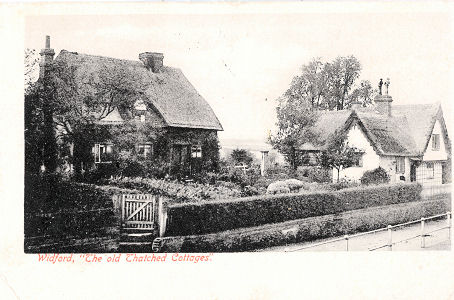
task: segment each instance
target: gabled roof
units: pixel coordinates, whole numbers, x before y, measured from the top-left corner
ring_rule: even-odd
[[[121,69],[123,79],[131,82],[131,87],[135,87],[140,86],[144,87],[145,102],[158,112],[163,119],[167,126],[176,127],[197,128],[219,130],[223,130],[219,121],[210,106],[185,77],[180,69],[163,66],[159,73],[154,73],[146,68],[142,62],[75,53],[62,50],[55,60],[62,61],[75,70],[77,81],[81,83],[89,82],[89,78],[99,78],[99,72],[117,72]],[[80,83],[80,88],[84,88],[86,85]],[[120,108],[120,114],[125,114],[123,113]]]
[[[372,109],[347,110],[332,112],[320,112],[318,118],[313,127],[313,130],[319,138],[318,141],[304,141],[298,149],[306,151],[321,150],[325,149],[331,138],[340,130],[348,130],[353,123],[357,123],[362,129],[377,153],[383,155],[418,156],[422,155],[425,151],[436,120],[441,122],[447,141],[448,138],[442,115],[440,104],[431,104],[429,105],[400,105],[392,106],[392,116],[383,115]]]

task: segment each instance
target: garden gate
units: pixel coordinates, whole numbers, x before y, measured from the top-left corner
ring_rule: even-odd
[[[158,225],[158,211],[159,201],[158,196],[154,195],[146,194],[123,194],[121,202],[121,221],[123,229],[146,230],[150,231],[155,230]]]

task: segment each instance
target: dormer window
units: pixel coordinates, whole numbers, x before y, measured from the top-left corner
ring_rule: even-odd
[[[440,149],[440,135],[438,134],[432,134],[432,150],[435,151],[439,151]]]
[[[140,115],[140,120],[141,122],[145,122],[145,115],[141,114],[143,115]]]

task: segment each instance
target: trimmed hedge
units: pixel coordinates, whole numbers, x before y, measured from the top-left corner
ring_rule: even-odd
[[[167,235],[189,235],[210,233],[244,227],[249,227],[317,216],[332,214],[337,214],[342,212],[370,207],[409,202],[421,200],[421,185],[413,183],[399,183],[399,184],[363,187],[359,187],[332,192],[321,192],[275,195],[257,196],[233,200],[204,203],[191,203],[168,205],[168,218]]]
[[[167,237],[163,238],[163,246],[160,252],[229,252],[250,251],[264,248],[320,239],[373,230],[410,221],[443,213],[452,209],[450,199],[442,199],[390,205],[345,212],[337,215],[327,215],[258,226],[257,227],[237,229],[213,234]]]
[[[26,253],[49,252],[70,252],[74,251],[107,252],[114,246],[111,241],[119,238],[120,223],[119,216],[115,209],[112,199],[113,194],[138,192],[113,187],[79,183],[65,181],[53,176],[27,176],[25,180],[24,207],[24,232],[25,236],[24,245]],[[73,248],[76,243],[79,248]],[[90,245],[85,244],[90,240]]]

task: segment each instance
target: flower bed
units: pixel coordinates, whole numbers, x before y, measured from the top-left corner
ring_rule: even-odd
[[[122,177],[124,178],[113,178],[108,180],[108,184],[123,188],[136,189],[142,192],[147,193],[163,195],[172,199],[172,203],[197,202],[203,201],[222,200],[226,199],[242,197],[244,192],[234,184],[225,182],[218,182],[214,185],[206,184],[202,184],[191,182],[184,183],[176,181],[172,181],[156,179],[142,178],[138,177],[134,178]]]

